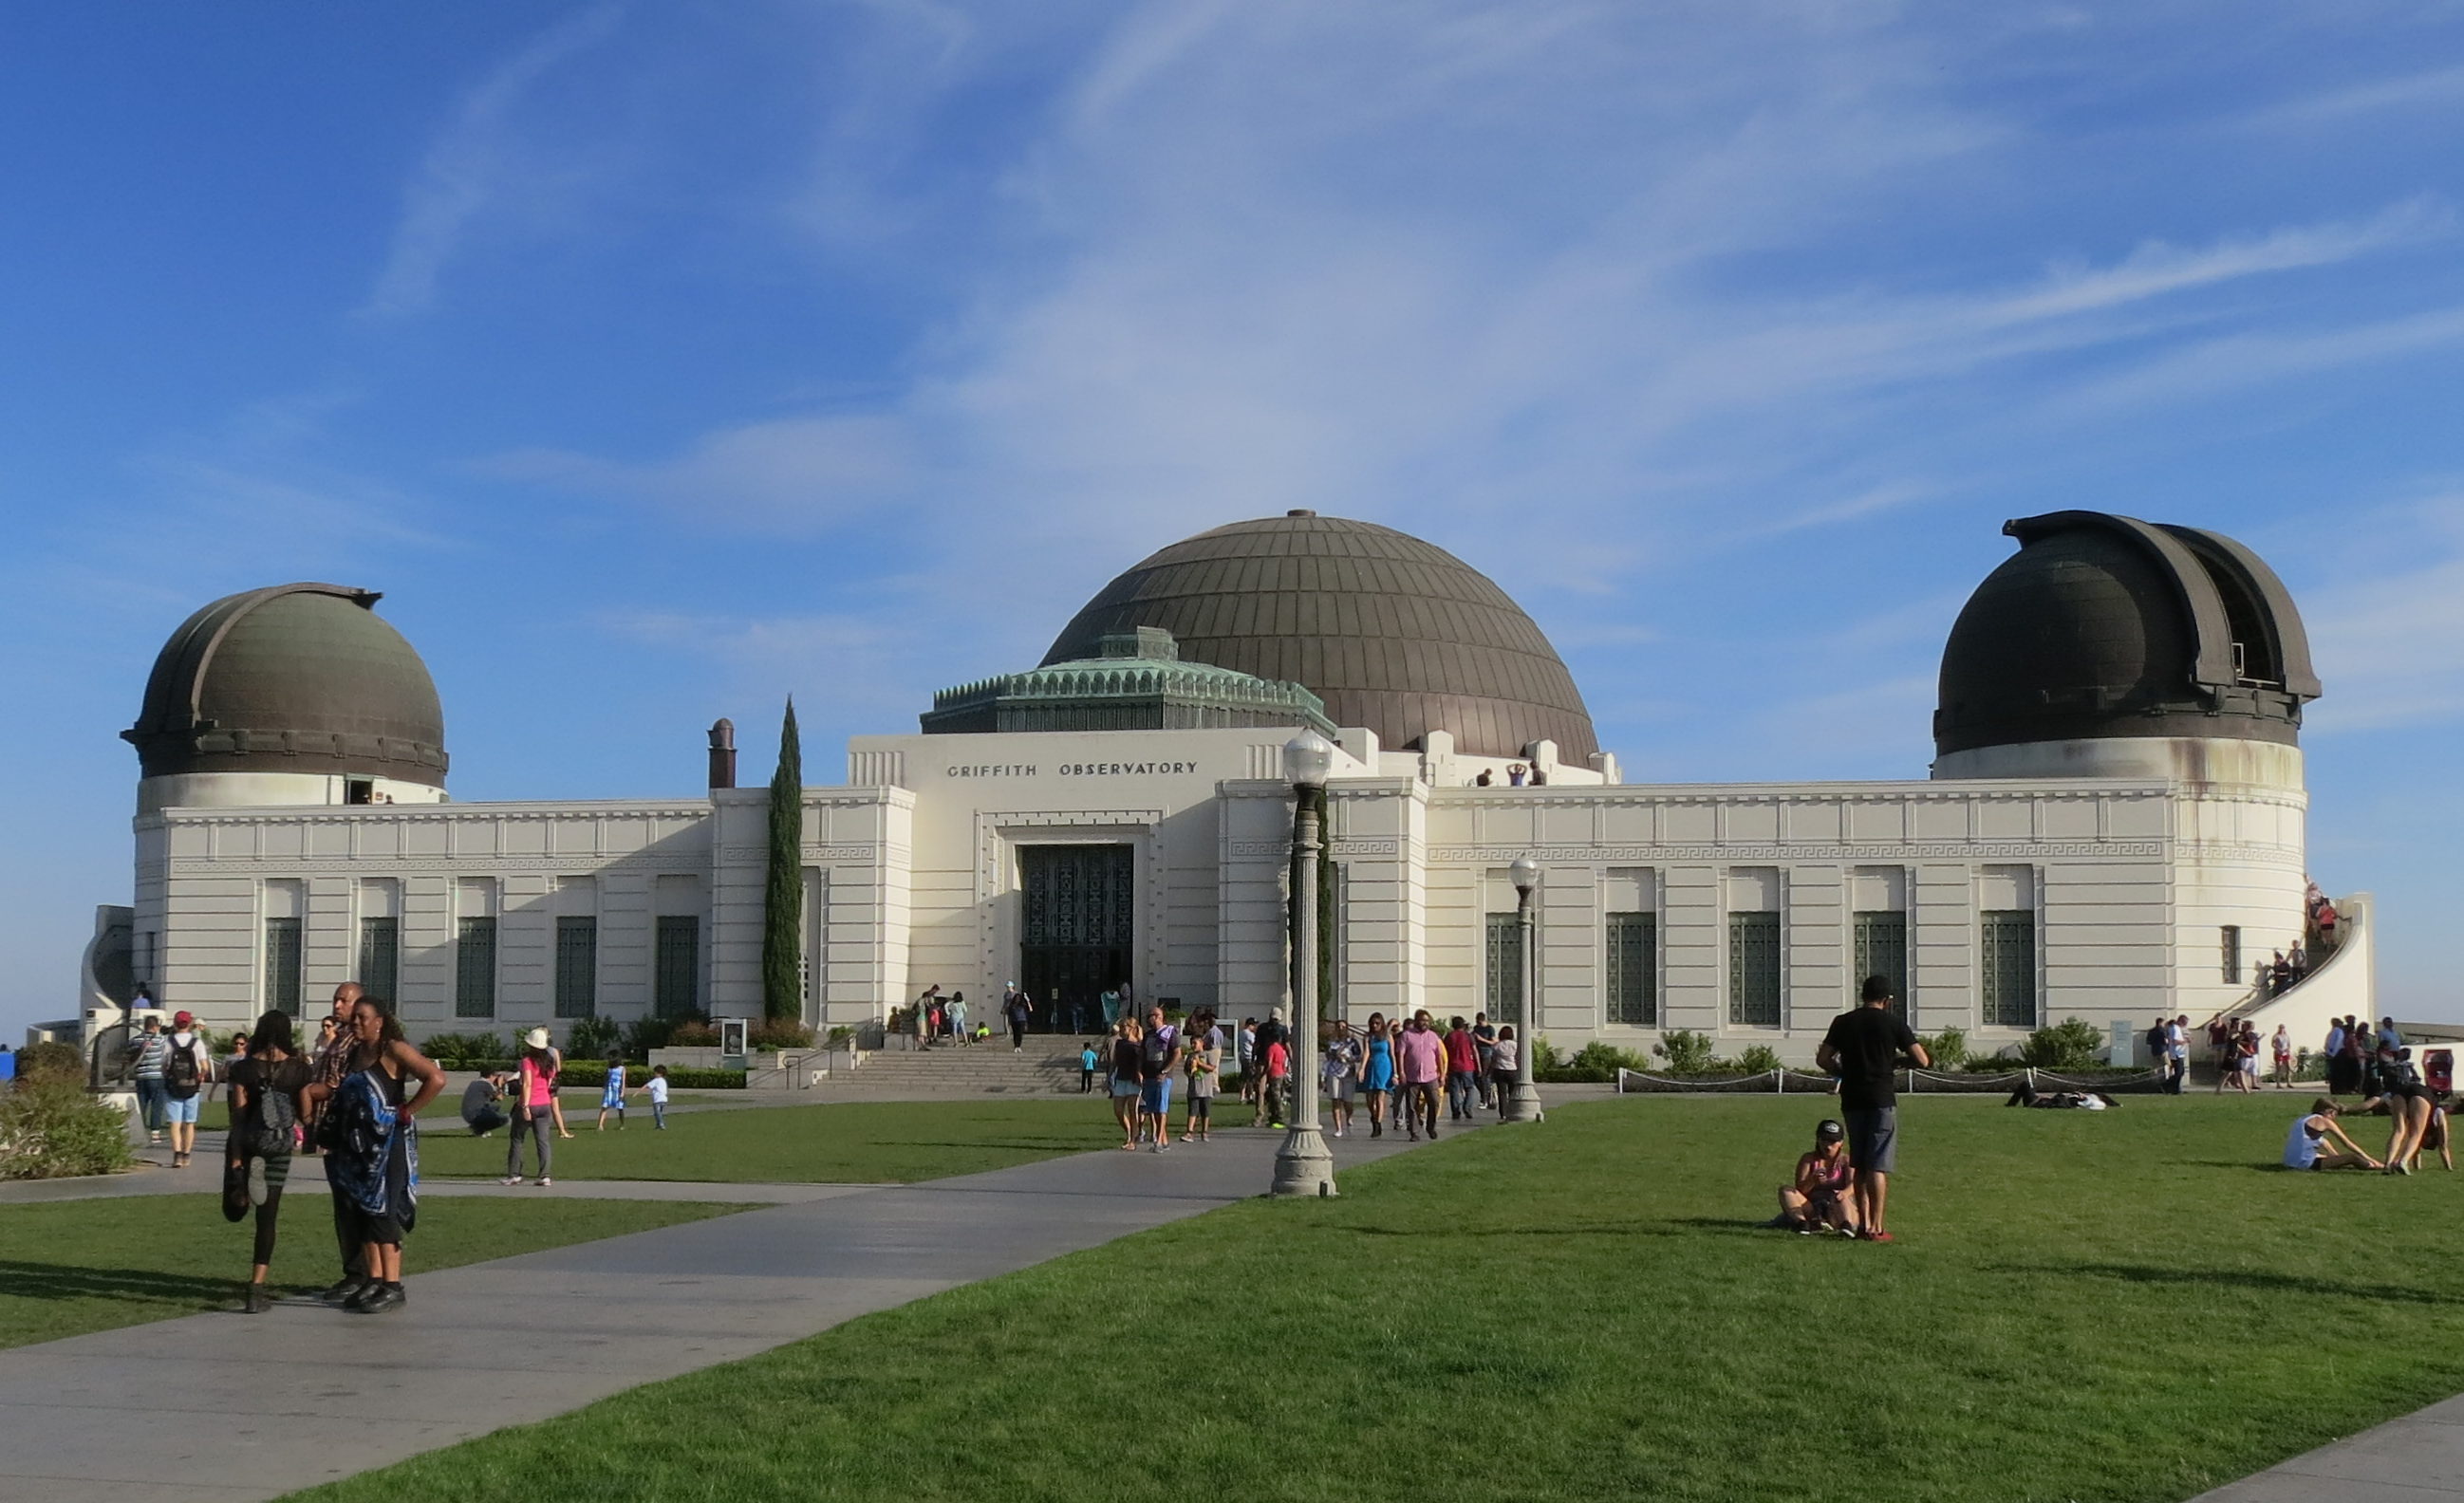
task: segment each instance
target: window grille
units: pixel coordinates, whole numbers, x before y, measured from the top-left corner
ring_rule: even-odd
[[[660,916],[656,923],[654,1012],[661,1018],[679,1018],[699,1012],[699,920],[697,916]]]
[[[264,943],[264,1007],[298,1015],[301,1010],[302,975],[302,921],[295,916],[265,919]]]
[[[399,1012],[401,999],[399,990],[399,919],[387,917],[362,919],[355,978],[368,995],[382,1000]]]
[[[495,1011],[496,948],[496,920],[493,917],[465,917],[458,922],[455,966],[455,1015],[459,1018],[494,1018]]]
[[[1728,918],[1728,1023],[1739,1026],[1776,1027],[1781,1023],[1781,944],[1778,913],[1772,912],[1732,913]]]
[[[582,1018],[595,1015],[595,996],[597,921],[593,916],[558,918],[554,986],[554,1014],[560,1018]]]
[[[2039,1027],[2035,914],[2029,910],[1987,911],[1981,915],[1981,933],[1983,1021],[1986,1025],[2031,1029]]]
[[[1898,911],[1866,911],[1854,914],[1854,973],[1849,979],[1852,1004],[1864,979],[1880,973],[1891,986],[1895,1011],[1904,1012],[1907,996],[1907,923],[1905,914]]]
[[[1606,916],[1606,971],[1609,1023],[1648,1027],[1658,1026],[1656,915],[1648,912],[1610,912]]]
[[[2229,983],[2241,983],[2244,979],[2242,957],[2242,931],[2239,926],[2221,926],[2221,967],[2223,979]]]
[[[1486,968],[1486,1010],[1494,1022],[1522,1028],[1524,974],[1519,915],[1511,912],[1487,914],[1485,935]]]

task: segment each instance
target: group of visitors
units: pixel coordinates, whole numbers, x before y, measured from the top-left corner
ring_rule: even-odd
[[[2377,1095],[2376,1086],[2387,1060],[2409,1059],[2403,1036],[2390,1016],[2380,1019],[2375,1029],[2355,1014],[2333,1019],[2323,1043],[2329,1096]]]
[[[1340,1021],[1331,1024],[1320,1065],[1337,1137],[1348,1136],[1357,1104],[1366,1102],[1372,1137],[1382,1136],[1390,1117],[1414,1140],[1438,1137],[1438,1110],[1441,1094],[1451,1122],[1471,1121],[1477,1109],[1504,1110],[1509,1097],[1518,1050],[1512,1027],[1495,1028],[1483,1013],[1470,1022],[1456,1014],[1441,1034],[1427,1010],[1420,1010],[1392,1026],[1382,1013],[1373,1013],[1361,1030]]]
[[[2298,939],[2289,950],[2276,950],[2271,961],[2258,963],[2256,988],[2261,997],[2274,997],[2286,992],[2309,974],[2311,964],[2309,953]]]
[[[331,1196],[342,1276],[318,1297],[357,1314],[378,1314],[403,1306],[402,1246],[416,1221],[418,1198],[417,1115],[443,1090],[446,1078],[435,1063],[407,1042],[390,1010],[351,982],[333,993],[332,1013],[316,1048],[301,1051],[288,1013],[271,1010],[257,1019],[244,1057],[229,1071],[231,1128],[226,1150],[224,1213],[232,1222],[254,1216],[252,1273],[243,1306],[251,1314],[269,1308],[266,1285],[282,1199],[294,1159],[299,1152],[321,1153]],[[174,1039],[187,1014],[174,1016]]]
[[[189,1011],[176,1012],[166,1032],[159,1015],[148,1014],[125,1048],[148,1145],[163,1146],[167,1132],[172,1168],[186,1168],[192,1161],[195,1134],[205,1095],[215,1076],[214,1063]]]
[[[1213,1013],[1202,1012],[1191,1016],[1185,1027],[1170,1022],[1160,1006],[1150,1006],[1145,1020],[1124,1015],[1115,1022],[1101,1055],[1092,1039],[1082,1048],[1082,1091],[1090,1090],[1099,1066],[1105,1070],[1115,1119],[1124,1132],[1123,1149],[1168,1152],[1172,1137],[1170,1122],[1176,1072],[1187,1075],[1182,1143],[1202,1143],[1211,1140],[1212,1107],[1219,1091],[1224,1035]]]
[[[1535,763],[1529,764],[1518,761],[1508,763],[1505,770],[1507,786],[1514,787],[1534,786],[1545,786],[1548,781],[1547,770]],[[1496,785],[1496,769],[1484,768],[1471,779],[1471,786],[1488,787]]]

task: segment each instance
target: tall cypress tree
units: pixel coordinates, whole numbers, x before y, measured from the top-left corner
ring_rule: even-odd
[[[769,833],[762,958],[763,1012],[767,1019],[796,1021],[801,1015],[800,958],[803,899],[801,853],[802,817],[802,758],[797,721],[791,695],[784,710],[778,765],[769,788]]]

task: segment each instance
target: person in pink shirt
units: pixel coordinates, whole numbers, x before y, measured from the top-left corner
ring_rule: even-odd
[[[1444,1048],[1440,1035],[1432,1028],[1430,1014],[1424,1009],[1415,1013],[1400,1037],[1398,1050],[1401,1078],[1404,1081],[1409,1136],[1417,1142],[1424,1121],[1429,1138],[1436,1138],[1439,1091],[1444,1078]]]

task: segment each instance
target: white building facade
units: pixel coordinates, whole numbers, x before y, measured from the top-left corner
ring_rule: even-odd
[[[1554,1045],[1644,1045],[1678,1028],[1803,1061],[1867,974],[1887,975],[1920,1031],[1958,1027],[1987,1052],[2072,1015],[2107,1032],[2253,1003],[2253,969],[2305,933],[2305,799],[2294,730],[2315,685],[2289,598],[2238,545],[2085,512],[2012,524],[2023,550],[1978,591],[1947,651],[1936,776],[1902,782],[1626,785],[1544,638],[1494,585],[1435,548],[1380,528],[1297,513],[1201,534],[1132,568],[1065,630],[1043,667],[944,692],[917,733],[855,738],[844,786],[805,789],[803,813],[803,1016],[818,1026],[870,1024],[933,983],[987,1002],[1015,981],[1037,1000],[1039,1028],[1089,1030],[1104,987],[1240,1017],[1284,1001],[1293,791],[1279,778],[1282,744],[1306,724],[1341,747],[1328,796],[1334,1009],[1355,1020],[1410,1011],[1517,1017],[1524,965],[1508,863],[1535,859],[1537,1025]],[[423,668],[361,591],[294,585],[214,602],[172,638],[131,738],[143,757],[127,971],[156,998],[229,1028],[272,1006],[307,1010],[342,979],[394,1002],[413,1036],[656,1016],[759,1015],[768,793],[721,785],[672,801],[448,802],[441,716]],[[2339,1011],[2369,1011],[2366,953],[2340,955]]]

